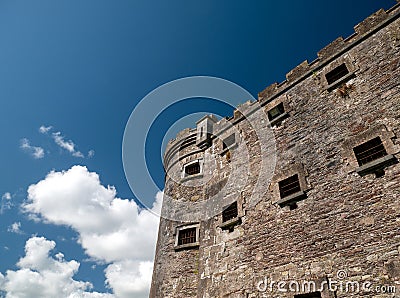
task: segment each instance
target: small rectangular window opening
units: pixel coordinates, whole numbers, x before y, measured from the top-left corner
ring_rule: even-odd
[[[356,156],[358,162],[360,166],[387,155],[385,148],[382,143],[380,137],[377,137],[364,143],[353,148],[353,150]]]
[[[321,293],[319,292],[314,292],[310,293],[302,294],[294,295],[294,298],[321,298]]]
[[[235,134],[231,134],[231,135],[224,139],[223,142],[223,149],[225,149],[235,144]]]
[[[186,166],[185,169],[185,174],[190,175],[192,175],[200,173],[200,164],[201,163],[197,162]]]
[[[298,174],[296,174],[279,182],[280,197],[283,198],[295,193],[301,191],[300,183],[299,181]]]
[[[203,136],[203,132],[204,128],[202,126],[200,129],[200,138],[204,137]]]
[[[268,111],[268,118],[270,121],[274,119],[275,119],[281,115],[285,112],[284,109],[283,103],[280,103],[275,107]]]
[[[196,241],[196,227],[191,228],[183,229],[179,231],[178,240],[178,245],[183,245],[193,243],[197,242]]]
[[[222,221],[225,222],[226,222],[237,217],[238,215],[238,213],[237,202],[234,202],[225,209],[222,214]]]
[[[326,74],[325,76],[328,83],[328,85],[330,85],[335,82],[349,73],[349,71],[346,66],[345,63],[344,63],[339,66],[335,68]]]

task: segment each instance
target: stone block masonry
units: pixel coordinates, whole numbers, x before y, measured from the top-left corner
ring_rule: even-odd
[[[224,207],[214,217],[198,222],[179,222],[161,218],[150,297],[170,298],[255,297],[374,297],[378,298],[400,297],[400,157],[400,3],[386,11],[380,10],[356,26],[354,34],[345,39],[339,38],[320,51],[316,60],[310,63],[305,61],[288,73],[286,81],[274,84],[259,93],[258,102],[267,113],[282,103],[271,115],[276,144],[277,160],[272,180],[263,190],[263,199],[254,206],[250,206],[248,201],[259,175],[262,148],[250,123],[236,111],[234,117],[216,122],[209,116],[207,126],[209,142],[199,144],[196,140],[199,131],[186,129],[168,144],[164,157],[166,173],[165,192],[174,199],[194,203],[203,201],[216,193],[227,184],[233,160],[241,159],[243,144],[250,156],[246,183],[241,192],[226,194],[235,198],[237,210],[230,208],[229,223],[223,223]],[[182,173],[190,163],[196,172],[193,176]],[[211,172],[207,166],[206,156],[211,156],[215,166]],[[193,186],[196,179],[211,179],[203,186]],[[186,180],[185,184],[168,177],[172,175]],[[356,156],[354,148],[361,145],[359,152],[363,156]],[[192,228],[193,234],[183,232],[186,226]],[[246,110],[251,111],[253,103],[246,103]],[[376,145],[369,147],[368,142],[374,138]],[[228,121],[234,127],[223,130]],[[367,162],[362,166],[359,161],[360,157]],[[193,241],[193,245],[179,244]]]

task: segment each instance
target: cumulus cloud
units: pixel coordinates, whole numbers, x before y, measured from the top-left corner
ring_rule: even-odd
[[[11,209],[12,205],[11,199],[12,199],[11,193],[7,192],[2,195],[1,200],[0,214],[3,214],[4,210],[6,210]]]
[[[10,192],[7,192],[2,195],[2,199],[7,200],[11,200],[11,196]]]
[[[47,127],[43,125],[41,127],[40,125],[39,131],[40,133],[45,134],[49,132],[53,127],[51,126],[47,126]]]
[[[65,141],[65,137],[61,135],[61,132],[54,132],[56,133],[52,133],[52,137],[57,145],[61,148],[65,149],[66,150],[74,156],[83,158],[84,156],[81,152],[76,150],[75,147],[76,146],[72,140]]]
[[[49,126],[41,125],[38,129],[40,133],[50,136],[54,140],[55,144],[61,148],[61,149],[65,150],[75,157],[84,158],[85,156],[82,152],[76,149],[76,144],[71,140],[66,140],[65,138],[60,131],[53,132],[49,134],[50,131],[54,131],[53,126]],[[95,151],[93,150],[89,150],[87,156],[88,158],[92,158],[94,155]]]
[[[95,151],[93,150],[89,150],[88,152],[88,156],[87,154],[88,158],[92,158],[95,154]]]
[[[77,281],[72,278],[78,271],[80,265],[76,260],[66,261],[63,254],[59,253],[52,257],[49,255],[56,245],[54,241],[50,241],[43,237],[33,237],[27,240],[25,247],[25,256],[21,258],[17,264],[19,270],[8,270],[5,275],[0,273],[0,290],[6,292],[6,298],[18,298],[39,297],[46,298],[61,297],[110,298],[115,296],[106,293],[90,292],[93,286],[90,282]]]
[[[108,284],[114,289],[114,292],[117,297],[134,297],[132,296],[135,292],[135,298],[143,297],[148,297],[149,286],[151,282],[153,266],[153,261],[140,261],[126,260],[124,261],[115,262],[107,267],[105,271]]]
[[[12,233],[21,234],[23,233],[20,228],[21,228],[21,224],[20,222],[16,222],[14,223],[8,227],[7,231]]]
[[[24,138],[20,140],[20,148],[27,152],[36,159],[40,159],[44,157],[45,153],[43,148],[30,145],[30,141],[28,139]]]
[[[159,212],[161,205],[162,193],[157,194],[157,199],[152,210],[141,210],[133,200],[121,199],[117,197],[115,188],[111,186],[104,187],[101,183],[97,173],[89,172],[85,166],[75,166],[67,171],[59,172],[52,171],[39,183],[31,185],[28,189],[28,200],[23,206],[24,211],[47,223],[69,226],[79,233],[79,242],[90,257],[99,261],[109,263],[105,271],[107,283],[119,297],[147,297],[150,284],[152,267],[159,220],[151,211]]]

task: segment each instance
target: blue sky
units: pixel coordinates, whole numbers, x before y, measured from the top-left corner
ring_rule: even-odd
[[[151,270],[152,244],[158,220],[137,212],[134,194],[126,181],[121,156],[122,142],[125,126],[133,109],[146,94],[163,84],[183,77],[200,75],[224,78],[242,86],[255,96],[271,83],[283,81],[286,73],[306,59],[313,61],[318,51],[339,36],[345,37],[353,33],[353,26],[380,8],[390,8],[394,0],[280,1],[178,1],[62,1],[44,0],[28,1],[0,0],[0,134],[2,141],[0,160],[0,194],[2,201],[0,222],[0,288],[17,298],[29,293],[52,296],[44,293],[45,283],[15,292],[13,274],[25,269],[43,274],[45,266],[65,269],[66,275],[54,281],[53,285],[68,285],[82,297],[90,292],[109,293],[122,297],[146,297],[148,279],[142,277]],[[154,159],[149,162],[149,170],[158,185],[162,185],[164,177],[160,156],[161,144],[167,128],[175,121],[196,110],[231,115],[226,107],[188,103],[184,105],[176,105],[160,116],[149,141]],[[110,239],[110,230],[130,243],[102,250]],[[83,224],[82,217],[95,215],[106,224]],[[141,247],[141,233],[145,234],[149,246]],[[132,218],[120,212],[124,208],[132,212]],[[93,283],[92,288],[71,281]],[[76,269],[73,260],[81,264]],[[92,203],[97,194],[100,200]],[[131,279],[120,279],[131,274]],[[154,199],[157,193],[148,193]],[[173,131],[183,128],[177,125]]]

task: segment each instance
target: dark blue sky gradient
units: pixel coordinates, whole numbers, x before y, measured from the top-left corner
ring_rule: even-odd
[[[35,223],[19,212],[18,205],[25,199],[28,185],[41,181],[50,170],[66,170],[76,164],[82,164],[99,174],[103,184],[114,185],[122,198],[133,198],[125,178],[121,158],[122,138],[127,120],[136,104],[148,93],[159,86],[172,80],[188,76],[206,75],[227,79],[246,89],[255,96],[271,83],[284,81],[286,73],[306,59],[313,61],[318,51],[338,37],[352,34],[353,26],[380,8],[389,8],[395,4],[395,0],[277,1],[218,1],[214,0],[198,1],[69,0],[65,1],[43,0],[28,1],[0,0],[0,134],[2,142],[0,149],[0,196],[6,192],[13,194],[15,207],[0,216],[0,272],[13,267],[22,255],[25,241],[31,234],[38,233],[56,241],[59,250],[65,252],[67,258],[81,260],[86,258],[75,242],[57,241],[57,236],[64,233],[66,238],[76,237],[70,229]],[[191,110],[194,106],[181,106],[160,116],[150,134],[148,155],[157,154],[150,161],[151,174],[158,183],[165,178],[159,156],[161,141],[169,124]],[[50,138],[38,133],[40,125],[51,125],[77,144],[79,150],[86,154],[92,148],[96,155],[90,159],[79,159],[59,150]],[[90,262],[82,262],[77,278],[93,282],[97,291],[104,291],[102,272],[92,273]],[[20,139],[27,137],[33,145],[47,148],[51,152],[43,159],[36,160],[19,149]],[[23,222],[27,235],[8,234],[7,227],[17,220]],[[3,250],[5,245],[15,249]]]
[[[52,168],[63,169],[77,160],[68,157],[47,162],[31,160],[16,149],[20,138],[26,136],[40,144],[46,141],[34,138],[37,128],[42,124],[54,126],[77,143],[82,151],[96,148],[96,158],[88,162],[91,169],[99,172],[105,181],[116,185],[118,190],[125,196],[131,194],[124,180],[121,164],[121,143],[124,126],[132,109],[139,100],[156,87],[171,80],[191,75],[208,75],[228,79],[249,90],[254,96],[271,83],[284,80],[285,74],[305,59],[314,60],[316,52],[340,35],[346,36],[352,33],[353,26],[380,7],[389,8],[395,1],[301,1],[283,2],[257,1],[252,5],[242,1],[207,1],[197,2],[159,1],[151,4],[146,1],[10,1],[0,1],[0,34],[2,42],[0,53],[0,92],[2,117],[0,127],[4,143],[1,163],[8,173],[3,179],[4,189],[23,187],[39,179]]]

